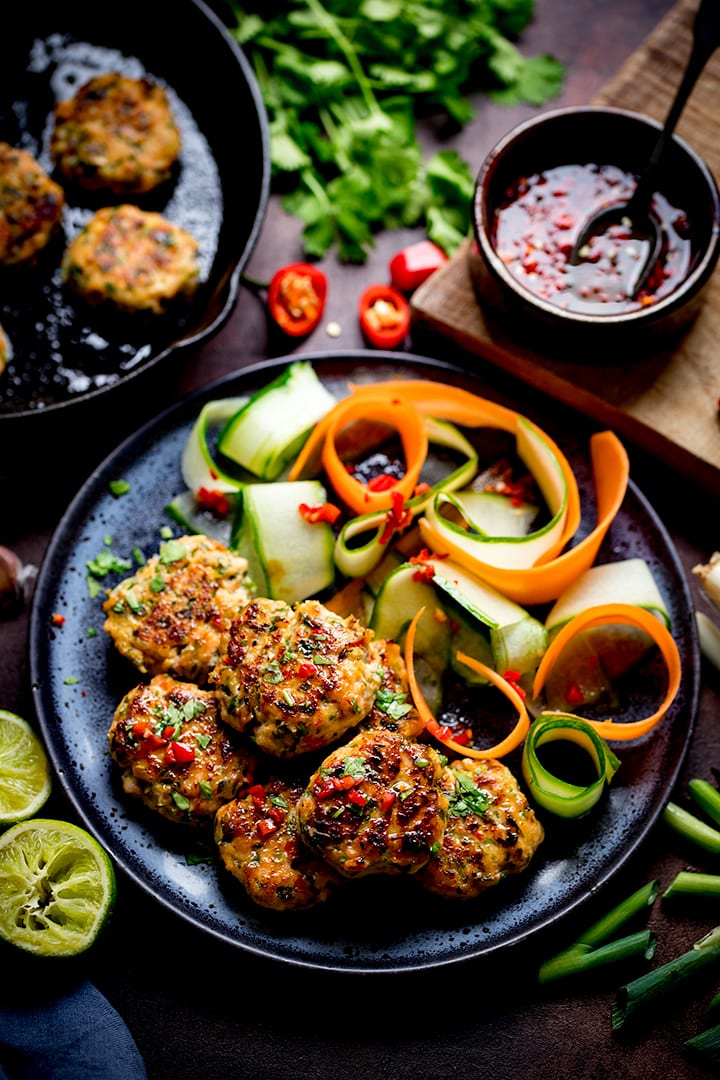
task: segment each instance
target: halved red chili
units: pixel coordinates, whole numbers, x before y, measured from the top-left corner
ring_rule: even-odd
[[[389,271],[392,285],[403,292],[411,292],[421,284],[433,273],[448,261],[448,257],[440,247],[431,241],[423,240],[409,246],[396,253],[389,263]]]
[[[378,348],[394,348],[404,341],[410,326],[410,308],[407,300],[401,292],[392,285],[374,284],[367,287],[361,295],[359,303],[359,319],[362,332],[368,344]]]
[[[297,262],[287,265],[277,270],[271,279],[268,290],[268,310],[275,323],[288,335],[296,337],[306,336],[318,326],[323,313],[327,295],[327,279],[323,271],[309,263]]]

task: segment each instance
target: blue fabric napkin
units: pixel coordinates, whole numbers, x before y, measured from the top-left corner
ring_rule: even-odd
[[[147,1073],[138,1048],[124,1021],[110,1003],[87,978],[68,984],[23,988],[22,983],[9,987],[4,973],[0,1002],[0,1080],[147,1080]],[[34,970],[33,983],[39,973]]]

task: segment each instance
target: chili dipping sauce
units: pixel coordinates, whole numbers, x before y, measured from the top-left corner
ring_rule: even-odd
[[[662,249],[643,290],[632,298],[627,290],[647,246],[633,237],[628,223],[619,224],[593,238],[580,263],[571,266],[569,258],[579,231],[591,215],[611,204],[627,202],[634,190],[636,177],[612,165],[563,165],[521,178],[507,191],[505,198],[494,214],[492,242],[497,254],[523,286],[542,299],[570,312],[594,315],[614,315],[646,307],[672,292],[689,273],[691,258],[690,225],[684,212],[672,206],[660,192],[653,196],[651,211],[661,224]]]

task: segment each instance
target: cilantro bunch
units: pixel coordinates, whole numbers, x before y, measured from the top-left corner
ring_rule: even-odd
[[[442,150],[424,162],[415,127],[421,116],[441,115],[461,127],[474,118],[469,94],[483,91],[505,105],[526,102],[539,105],[559,92],[565,69],[552,56],[524,57],[513,42],[533,16],[533,0],[288,0],[284,4],[266,0],[228,0],[235,23],[230,29],[252,65],[268,113],[273,189],[284,194],[284,208],[304,223],[302,238],[306,256],[320,258],[336,245],[341,262],[365,263],[378,230],[424,225],[428,236],[450,255],[468,233],[474,178],[467,163],[453,150]]]

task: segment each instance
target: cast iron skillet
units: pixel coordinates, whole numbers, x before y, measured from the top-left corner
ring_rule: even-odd
[[[33,152],[48,171],[53,171],[47,150],[53,106],[93,74],[114,69],[135,76],[147,74],[166,86],[183,135],[183,150],[176,175],[153,194],[133,199],[82,193],[65,186],[67,202],[63,229],[35,269],[5,268],[0,275],[0,320],[11,342],[13,357],[0,380],[0,437],[29,428],[40,431],[50,415],[76,413],[78,404],[108,405],[114,391],[158,365],[177,349],[201,341],[220,327],[235,304],[241,273],[257,239],[266,209],[269,190],[268,120],[249,64],[225,26],[201,0],[128,0],[109,16],[106,6],[93,0],[40,1],[16,6],[6,38],[0,74],[0,139]],[[69,296],[59,280],[58,266],[64,244],[99,205],[129,200],[158,211],[196,234],[201,244],[201,288],[190,306],[177,313],[153,319],[102,315]]]
[[[665,720],[645,738],[616,748],[622,763],[606,797],[589,815],[578,820],[546,819],[546,838],[529,869],[474,901],[433,900],[410,880],[380,876],[351,883],[327,904],[303,913],[281,913],[255,907],[214,856],[211,840],[162,819],[123,793],[119,775],[107,752],[107,731],[121,696],[140,680],[137,672],[116,653],[103,627],[102,599],[88,588],[88,564],[105,550],[130,559],[136,549],[148,556],[158,549],[161,526],[172,524],[163,508],[183,487],[180,461],[186,440],[203,403],[213,398],[244,396],[264,386],[285,368],[290,359],[260,363],[212,384],[160,414],[114,450],[84,483],[62,517],[41,567],[34,594],[29,645],[33,697],[41,730],[59,779],[87,827],[102,841],[123,871],[162,905],[228,946],[289,964],[355,973],[385,973],[439,967],[502,954],[507,948],[529,943],[602,889],[627,863],[652,830],[677,779],[693,731],[699,690],[699,652],[689,589],[671,539],[647,500],[632,482],[596,561],[641,557],[647,561],[667,605],[682,663],[682,687]],[[443,363],[405,354],[352,351],[305,356],[336,398],[348,394],[348,383],[406,377],[436,379],[483,394],[470,375]],[[550,428],[541,413],[532,416],[563,448],[579,482],[584,516],[578,540],[594,522],[593,486],[586,426]],[[113,497],[108,484],[125,479],[130,489],[120,498]],[[506,762],[520,776],[517,754]],[[110,587],[122,574],[103,579],[102,588]],[[56,612],[65,616],[61,628],[52,624]]]

